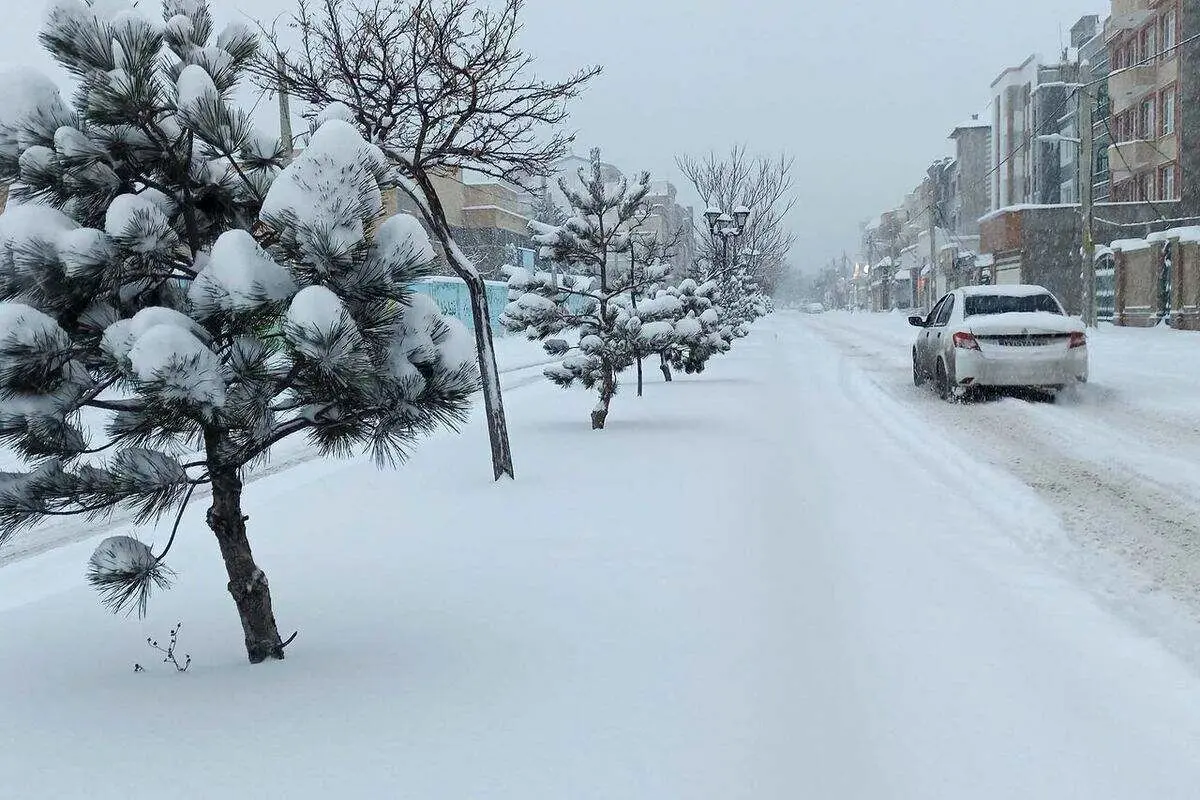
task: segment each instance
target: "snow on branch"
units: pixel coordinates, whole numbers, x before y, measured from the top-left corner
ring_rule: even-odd
[[[0,180],[15,182],[12,201],[0,215],[0,442],[14,448],[26,465],[0,476],[0,543],[52,516],[104,518],[122,509],[140,526],[175,511],[176,527],[196,486],[211,486],[214,500],[208,522],[226,551],[247,547],[239,472],[286,437],[308,433],[324,454],[372,453],[380,463],[397,463],[427,433],[462,422],[479,383],[472,336],[409,287],[428,273],[435,256],[425,230],[410,216],[384,220],[383,188],[394,185],[394,166],[349,123],[331,114],[295,161],[276,139],[253,129],[234,92],[259,48],[258,36],[244,24],[217,30],[206,0],[164,0],[161,19],[151,19],[145,2],[57,0],[48,13],[40,40],[78,85],[68,103],[52,82],[26,70],[0,71]],[[165,588],[169,570],[134,536],[106,540],[89,565],[89,578],[110,607],[143,609],[151,588]],[[266,581],[246,554],[226,561],[234,585],[265,593]],[[103,417],[86,432],[80,422],[83,409]],[[268,641],[266,651],[280,653],[283,644]]]

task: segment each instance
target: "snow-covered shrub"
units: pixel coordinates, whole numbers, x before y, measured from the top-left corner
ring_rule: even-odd
[[[598,392],[598,401],[591,415],[593,429],[604,429],[611,401],[616,392],[618,375],[647,355],[660,352],[675,339],[672,321],[652,317],[646,305],[647,319],[642,319],[644,294],[669,272],[658,244],[642,236],[648,213],[649,176],[644,172],[632,187],[624,178],[617,185],[604,181],[599,151],[592,150],[590,167],[579,169],[580,189],[560,179],[560,186],[571,206],[570,217],[559,227],[535,221],[529,223],[542,257],[553,261],[567,278],[513,269],[509,282],[510,301],[500,321],[510,330],[544,342],[550,355],[564,355],[562,362],[545,370],[546,377],[566,388],[577,384]],[[578,331],[578,346],[570,347],[557,335],[568,329]]]
[[[381,187],[391,180],[386,159],[334,113],[288,167],[280,142],[257,131],[230,98],[258,49],[258,37],[238,23],[217,33],[206,0],[165,0],[161,19],[118,1],[58,0],[48,13],[41,40],[79,84],[72,102],[63,101],[52,81],[23,69],[0,74],[0,180],[13,183],[10,206],[0,217],[0,439],[26,456],[30,470],[0,478],[0,542],[49,515],[105,516],[122,507],[141,524],[184,507],[199,486],[212,489],[208,522],[219,541],[251,662],[284,655],[266,578],[252,558],[241,506],[242,470],[288,436],[305,435],[326,455],[369,450],[379,463],[397,463],[421,435],[462,419],[479,378],[470,334],[406,288],[428,272],[431,250],[420,227],[404,216],[384,220]],[[147,591],[167,580],[161,557],[130,536],[103,542],[90,563],[89,579],[113,608],[144,607]],[[108,414],[104,431],[88,434],[79,420],[85,408]]]
[[[730,342],[722,334],[720,317],[711,298],[716,286],[712,281],[701,285],[691,278],[684,278],[678,285],[669,287],[667,291],[677,300],[680,312],[675,324],[676,337],[671,346],[664,351],[664,375],[669,374],[668,364],[689,374],[702,373],[711,357],[730,350]]]

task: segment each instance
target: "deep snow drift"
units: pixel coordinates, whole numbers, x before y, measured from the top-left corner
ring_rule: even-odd
[[[309,462],[251,484],[245,499],[255,554],[270,577],[281,629],[301,631],[285,662],[248,667],[216,548],[197,509],[172,554],[180,585],[155,599],[144,624],[107,615],[79,577],[91,543],[69,546],[0,568],[0,682],[10,736],[0,755],[5,792],[50,797],[397,797],[496,800],[895,798],[1190,798],[1200,782],[1200,679],[1162,647],[1113,616],[1031,541],[1066,539],[1055,514],[1032,490],[952,444],[794,315],[780,314],[698,378],[651,384],[640,401],[624,386],[605,433],[587,430],[591,395],[533,383],[507,395],[519,480],[493,485],[478,417],[463,437],[439,435],[395,474],[357,463]],[[195,659],[186,675],[156,661],[143,637],[162,638],[180,620],[182,649]]]

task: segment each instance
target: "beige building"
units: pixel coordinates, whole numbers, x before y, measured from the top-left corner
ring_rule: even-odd
[[[1112,72],[1108,83],[1113,141],[1108,153],[1114,200],[1120,202],[1143,201],[1173,201],[1181,198],[1183,176],[1181,172],[1183,98],[1180,49],[1183,17],[1181,0],[1113,0],[1111,16],[1105,28]]]
[[[531,196],[518,186],[478,173],[457,168],[433,177],[433,183],[456,242],[487,279],[503,279],[505,265],[533,265],[534,250],[529,237],[528,223],[531,216]],[[415,204],[395,189],[387,194],[387,213],[407,212],[419,216]],[[443,273],[449,274],[448,264],[443,263]]]

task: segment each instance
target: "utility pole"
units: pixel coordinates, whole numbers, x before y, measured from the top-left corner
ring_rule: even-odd
[[[294,142],[290,114],[290,103],[285,81],[286,67],[285,57],[281,52],[278,57],[278,96],[280,119],[280,138],[285,154],[284,159],[286,164],[291,162],[294,149]]]
[[[1082,220],[1082,253],[1084,282],[1083,293],[1083,321],[1086,327],[1097,327],[1096,280],[1093,198],[1095,153],[1094,146],[1093,116],[1095,99],[1088,89],[1091,72],[1090,63],[1085,60],[1080,65],[1078,105],[1079,109],[1078,119],[1080,144],[1078,154],[1078,166]]]
[[[938,197],[938,187],[936,182],[931,179],[931,195],[932,201],[929,208],[930,220],[929,232],[930,242],[930,273],[929,280],[933,282],[933,291],[929,292],[927,283],[927,306],[932,307],[934,301],[939,293],[937,283],[940,266],[938,262],[936,241]]]

